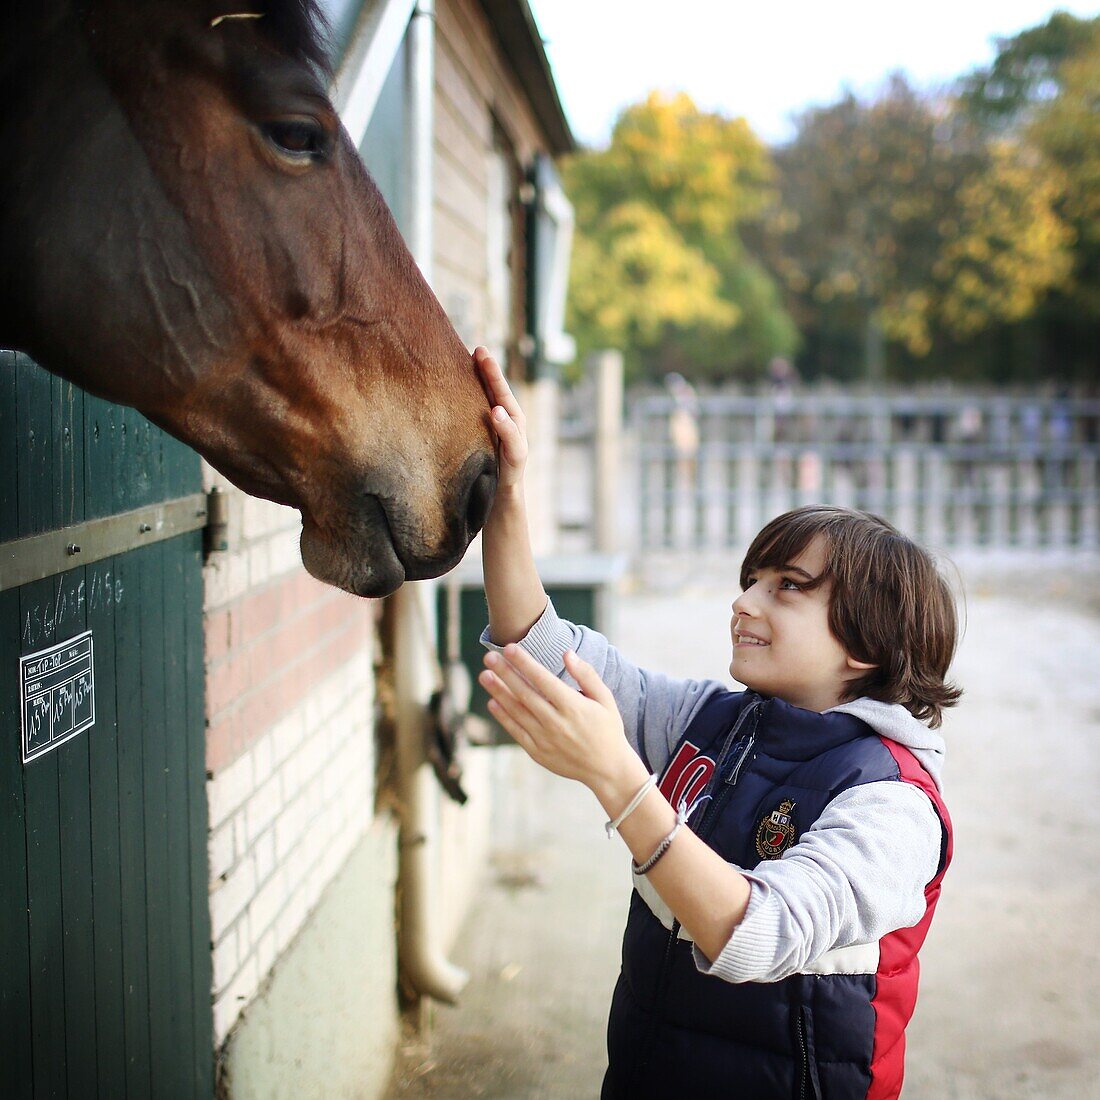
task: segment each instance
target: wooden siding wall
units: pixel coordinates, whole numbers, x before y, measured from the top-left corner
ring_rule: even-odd
[[[459,332],[469,345],[480,341],[486,329],[488,280],[486,238],[489,157],[496,145],[510,158],[514,187],[518,188],[522,169],[544,145],[533,114],[510,73],[493,32],[480,6],[471,0],[450,0],[437,8],[435,131],[435,290]],[[513,325],[508,354],[512,376],[517,378],[519,358],[514,345],[523,330],[522,302],[523,238],[514,234],[512,249]],[[513,231],[522,230],[522,216],[513,218]],[[513,211],[519,206],[517,195],[513,193]]]

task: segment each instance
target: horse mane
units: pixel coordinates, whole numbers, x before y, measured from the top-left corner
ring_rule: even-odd
[[[277,47],[299,60],[316,67],[327,78],[331,78],[334,64],[331,45],[329,23],[317,0],[267,0],[258,6],[263,10],[264,17],[257,21],[258,27]]]

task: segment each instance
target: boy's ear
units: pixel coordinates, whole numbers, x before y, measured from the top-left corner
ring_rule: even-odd
[[[847,666],[850,670],[863,672],[873,670],[879,666],[873,663],[860,661],[850,656],[846,656],[846,660]]]

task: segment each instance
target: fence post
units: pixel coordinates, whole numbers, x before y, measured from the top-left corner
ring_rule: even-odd
[[[928,448],[924,453],[924,515],[925,521],[923,537],[933,547],[940,548],[946,544],[948,534],[944,520],[944,515],[947,504],[943,453],[938,449]]]
[[[1100,489],[1097,483],[1097,468],[1100,458],[1096,451],[1090,450],[1080,455],[1078,462],[1078,472],[1077,487],[1080,499],[1076,544],[1083,549],[1096,549],[1100,544]]]
[[[592,361],[592,373],[595,391],[595,419],[594,424],[595,448],[593,492],[593,521],[595,550],[604,553],[616,552],[621,496],[619,479],[622,445],[623,357],[621,351],[609,349],[594,354]]]
[[[1040,542],[1039,510],[1042,499],[1041,487],[1038,475],[1038,457],[1027,457],[1017,466],[1018,480],[1018,530],[1019,544],[1025,548],[1035,548]]]
[[[896,516],[896,527],[912,537],[918,536],[917,497],[917,484],[918,478],[916,453],[914,447],[906,445],[898,449],[892,465],[893,473],[893,480],[891,489],[893,497],[893,509]]]

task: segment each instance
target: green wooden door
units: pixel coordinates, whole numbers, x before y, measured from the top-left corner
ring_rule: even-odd
[[[193,531],[0,591],[0,1038],[0,1097],[207,1097],[214,1093],[204,755],[201,530]],[[201,486],[198,457],[132,410],[106,403],[39,369],[27,357],[0,350],[0,544],[198,492]],[[42,665],[57,669],[49,705],[26,700],[47,681],[33,679]],[[74,654],[84,677],[58,687]],[[65,740],[61,735],[86,723],[94,705],[94,723]],[[58,719],[44,731],[40,720]]]

